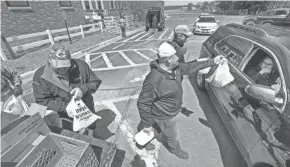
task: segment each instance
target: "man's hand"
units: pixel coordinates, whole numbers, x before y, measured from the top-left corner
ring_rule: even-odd
[[[69,93],[73,95],[73,99],[78,100],[79,100],[83,97],[83,93],[80,88],[75,88]]]
[[[23,92],[22,88],[20,87],[22,86],[15,86],[14,90],[14,94],[16,97],[22,94]]]
[[[258,72],[262,75],[264,74],[268,74],[273,70],[270,68],[262,68],[260,72]]]
[[[152,133],[154,133],[154,130],[152,126],[151,127],[145,128],[142,130],[149,135]]]
[[[219,55],[214,58],[214,63],[217,64],[221,64],[227,61],[226,57],[222,55]]]

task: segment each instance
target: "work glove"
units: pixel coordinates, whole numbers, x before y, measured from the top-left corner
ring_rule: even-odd
[[[13,89],[14,92],[14,94],[17,98],[17,96],[22,95],[23,91],[20,85],[19,86],[15,86],[14,91]]]
[[[80,88],[76,87],[78,88],[74,88],[70,93],[72,95],[73,95],[72,99],[78,100],[82,99],[83,95],[83,93]]]

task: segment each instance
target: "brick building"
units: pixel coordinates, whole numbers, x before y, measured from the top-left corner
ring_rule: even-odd
[[[65,28],[64,17],[63,13],[65,13],[67,20],[68,27],[71,27],[85,24],[85,15],[91,15],[93,10],[97,10],[101,9],[105,11],[104,14],[108,16],[118,16],[118,10],[120,3],[115,0],[96,0],[60,1],[44,1],[40,0],[26,1],[14,1],[11,0],[7,1],[1,1],[1,32],[3,36],[8,37],[45,31],[47,29],[58,29]],[[154,1],[143,1],[137,2],[142,3],[146,6],[160,6],[162,3],[164,7],[164,1],[160,0]],[[120,1],[126,6],[131,2]],[[125,12],[129,13],[128,7],[126,7]]]
[[[85,15],[91,15],[93,10],[104,9],[106,15],[118,15],[118,12],[116,10],[117,6],[116,2],[112,0],[108,1],[98,0],[81,0],[77,1],[1,1],[1,33],[6,37],[21,35],[44,31],[47,29],[59,29],[65,27],[64,20],[63,12],[66,12],[67,23],[69,27],[85,24]]]

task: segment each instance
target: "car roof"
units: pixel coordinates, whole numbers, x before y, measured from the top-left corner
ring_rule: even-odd
[[[214,17],[216,16],[210,15],[202,15],[199,17]]]

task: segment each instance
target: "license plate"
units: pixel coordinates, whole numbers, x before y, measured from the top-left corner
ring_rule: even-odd
[[[202,32],[206,32],[206,33],[210,31],[208,30],[202,30]]]

